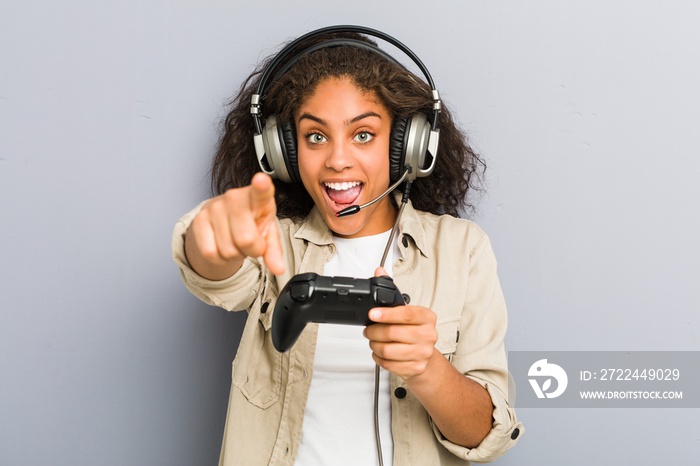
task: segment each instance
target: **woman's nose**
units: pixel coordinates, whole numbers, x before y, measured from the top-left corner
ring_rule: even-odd
[[[345,141],[337,141],[332,144],[330,152],[326,160],[325,167],[337,171],[341,171],[347,168],[350,168],[354,166],[351,149]]]

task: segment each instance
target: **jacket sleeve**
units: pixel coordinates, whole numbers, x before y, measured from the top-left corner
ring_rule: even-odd
[[[507,325],[507,316],[505,302],[497,275],[495,258],[488,237],[485,235],[476,242],[470,253],[466,298],[460,326],[460,337],[452,363],[458,370],[484,387],[490,396],[493,407],[491,430],[478,446],[470,449],[453,443],[444,438],[432,421],[430,422],[439,442],[455,455],[466,460],[477,462],[488,462],[493,461],[514,445],[524,430],[522,424],[517,421],[514,409],[509,404],[509,388],[510,378],[508,373],[504,341]]]
[[[262,267],[257,259],[246,258],[242,266],[232,277],[219,281],[208,280],[196,273],[191,267],[187,260],[184,247],[186,231],[194,218],[201,209],[203,202],[194,209],[186,214],[176,223],[172,237],[172,251],[173,259],[179,267],[182,278],[187,288],[196,296],[207,304],[223,308],[230,311],[248,309],[262,288]]]

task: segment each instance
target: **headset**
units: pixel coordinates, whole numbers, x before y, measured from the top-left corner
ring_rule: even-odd
[[[441,109],[441,99],[428,70],[418,57],[407,47],[396,39],[380,31],[360,26],[340,25],[318,29],[301,36],[288,44],[273,58],[263,71],[257,88],[251,99],[251,112],[255,125],[254,144],[259,164],[263,172],[276,179],[289,183],[301,182],[298,166],[296,133],[292,122],[278,120],[277,116],[273,114],[266,117],[263,122],[262,109],[269,83],[273,83],[296,63],[303,56],[325,48],[348,46],[362,48],[378,54],[403,68],[394,58],[374,45],[352,38],[331,39],[325,40],[295,52],[299,45],[311,38],[330,33],[358,33],[377,38],[393,45],[411,58],[424,75],[431,89],[433,100],[433,112],[429,119],[424,113],[417,113],[407,118],[395,118],[392,124],[389,148],[390,170],[390,182],[398,185],[399,180],[413,181],[417,178],[429,176],[435,168],[439,138],[438,120]]]

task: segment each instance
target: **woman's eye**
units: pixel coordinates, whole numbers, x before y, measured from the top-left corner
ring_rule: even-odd
[[[354,139],[358,142],[362,143],[366,143],[370,141],[373,137],[372,133],[366,132],[361,132],[356,135]]]
[[[318,133],[311,133],[306,136],[307,141],[313,144],[318,144],[322,143],[326,141],[326,139],[322,134]]]

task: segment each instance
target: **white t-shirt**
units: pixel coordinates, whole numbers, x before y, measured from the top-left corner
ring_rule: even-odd
[[[378,465],[374,424],[374,389],[375,365],[367,339],[362,335],[364,327],[355,325],[321,324],[319,328],[312,379],[303,422],[301,441],[296,461],[296,466],[329,465]],[[375,270],[379,265],[391,231],[380,234],[350,239],[334,237],[337,253],[325,266],[324,275],[363,278],[373,277]],[[381,369],[380,374],[379,407],[379,419],[384,466],[392,466],[393,444],[391,425],[391,407],[389,373]],[[395,240],[385,262],[386,272],[391,276],[393,262],[399,254]]]

